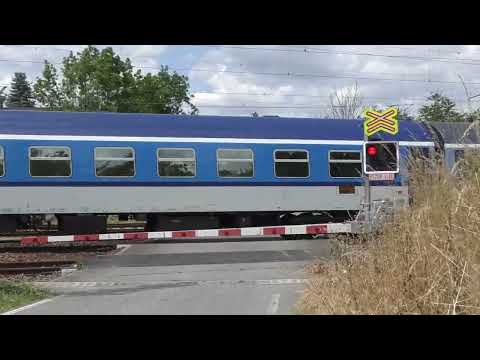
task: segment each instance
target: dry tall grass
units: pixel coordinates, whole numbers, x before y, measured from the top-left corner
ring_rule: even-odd
[[[412,206],[401,213],[377,235],[367,237],[364,242],[356,240],[352,243],[336,242],[334,262],[314,267],[314,274],[297,305],[298,312],[305,314],[480,314],[480,158],[467,154],[465,160],[458,169],[463,173],[461,178],[452,176],[441,166],[426,167],[417,165],[412,181],[414,200]]]

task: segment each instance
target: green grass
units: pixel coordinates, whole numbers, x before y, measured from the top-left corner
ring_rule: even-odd
[[[2,280],[0,280],[0,313],[22,306],[41,300],[49,296],[48,292],[43,290],[37,289],[25,283]]]

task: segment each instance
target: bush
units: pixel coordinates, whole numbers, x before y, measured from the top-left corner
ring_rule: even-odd
[[[333,262],[314,267],[315,272],[297,305],[299,313],[308,314],[480,314],[480,158],[468,154],[458,169],[462,178],[451,175],[440,163],[425,165],[415,164],[411,182],[413,193],[413,203],[411,207],[396,215],[392,222],[386,225],[379,234],[348,242],[336,243]]]

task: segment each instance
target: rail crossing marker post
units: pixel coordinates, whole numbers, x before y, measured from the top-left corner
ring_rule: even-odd
[[[397,117],[398,111],[396,108],[388,108],[383,112],[379,112],[369,109],[364,112],[364,117],[365,119],[363,124],[364,130],[364,142],[363,161],[366,162],[366,145],[369,141],[369,137],[379,132],[383,131],[392,135],[398,134],[398,121]],[[363,171],[364,183],[365,190],[364,193],[364,208],[366,208],[365,215],[365,223],[367,226],[367,232],[371,231],[372,209],[371,189],[370,180],[391,180],[392,176],[394,179],[394,174],[368,174]],[[365,165],[363,169],[367,169]]]

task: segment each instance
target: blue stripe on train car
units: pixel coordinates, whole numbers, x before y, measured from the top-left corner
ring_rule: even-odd
[[[361,184],[362,180],[358,178],[334,178],[330,176],[329,171],[328,152],[332,150],[340,151],[344,150],[361,152],[362,147],[358,145],[263,144],[182,143],[114,142],[67,141],[0,140],[4,150],[6,162],[6,176],[0,179],[0,184],[5,185],[9,183],[20,186],[38,184],[47,186],[51,184],[64,185],[114,185],[151,186],[198,185],[211,186],[220,185],[229,186],[248,185],[269,186],[278,185],[305,186],[326,185],[335,186],[341,184]],[[70,146],[72,157],[72,176],[67,178],[30,177],[29,172],[28,147],[41,146]],[[95,177],[94,149],[99,146],[116,147],[131,147],[135,149],[136,165],[136,176],[131,178]],[[194,148],[196,155],[196,176],[192,178],[177,178],[159,177],[157,171],[156,149],[161,148],[177,148]],[[250,178],[238,178],[218,177],[217,172],[216,150],[220,148],[237,149],[252,149],[254,154],[254,176]],[[307,150],[309,154],[310,173],[308,178],[277,178],[274,173],[274,152],[278,149],[290,149]],[[401,151],[402,157],[406,152],[406,148],[402,147]],[[401,180],[398,176],[396,183],[400,184]]]

